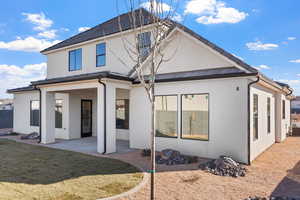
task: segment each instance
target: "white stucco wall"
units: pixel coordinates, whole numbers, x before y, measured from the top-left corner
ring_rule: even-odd
[[[250,103],[250,138],[250,148],[251,152],[250,157],[251,161],[253,160],[260,154],[268,148],[273,144],[275,143],[275,111],[276,113],[275,106],[275,93],[262,87],[260,87],[256,85],[256,86],[251,87],[251,89],[250,96],[251,94]],[[258,95],[258,139],[254,141],[253,130],[253,97],[254,93]],[[271,129],[270,133],[268,133],[267,114],[267,102],[268,96],[271,100]]]
[[[164,52],[165,59],[171,59],[167,62],[163,62],[159,70],[159,73],[165,73],[185,71],[190,71],[194,70],[215,68],[226,67],[231,67],[234,65],[230,62],[221,55],[215,51],[211,49],[198,40],[185,33],[180,32],[176,32],[172,38],[172,42],[168,43],[163,52]]]
[[[70,48],[61,50],[51,53],[47,55],[47,78],[51,78],[68,76],[80,74],[85,73],[89,73],[105,71],[110,71],[122,73],[126,75],[134,64],[123,47],[123,43],[120,35],[118,37],[114,36],[104,39],[100,39],[96,41],[90,43],[84,44],[80,44],[75,47]],[[69,57],[69,51],[79,48],[82,48],[82,69],[77,71],[69,71],[68,61]],[[106,65],[101,67],[96,67],[96,45],[103,42],[107,43],[106,44]],[[122,37],[126,37],[130,42],[133,36],[132,34],[127,34]]]
[[[34,92],[30,92],[18,93],[14,94],[14,114],[13,131],[18,133],[27,134],[31,133],[32,132],[39,132],[39,127],[31,126],[30,125],[30,101],[35,100],[39,100],[39,93],[36,91],[32,91]]]
[[[203,157],[215,158],[221,155],[228,155],[239,161],[246,163],[247,161],[247,86],[247,79],[222,79],[195,81],[166,83],[158,84],[155,90],[157,95],[180,94],[190,94],[209,93],[209,141],[203,141],[184,139],[180,139],[180,133],[178,133],[178,138],[166,138],[156,137],[157,145],[158,150],[169,148],[177,149],[183,153]],[[149,102],[143,88],[139,87],[134,87],[130,93],[130,148],[144,148],[149,147],[150,142],[150,111]],[[180,123],[178,123],[178,130],[180,130]],[[239,89],[237,92],[237,86]]]

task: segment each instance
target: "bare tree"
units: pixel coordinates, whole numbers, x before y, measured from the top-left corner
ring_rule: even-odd
[[[125,0],[128,13],[126,16],[122,15],[119,16],[119,26],[120,30],[123,34],[122,39],[123,46],[129,57],[134,64],[134,67],[128,66],[139,81],[142,86],[144,87],[151,105],[151,145],[150,143],[151,151],[151,199],[154,199],[155,172],[156,168],[155,163],[155,123],[154,119],[155,113],[155,85],[157,75],[162,64],[171,60],[174,56],[177,50],[177,47],[171,54],[167,55],[164,51],[170,42],[169,38],[177,23],[171,20],[176,16],[178,16],[176,9],[178,1],[174,0],[165,1],[161,0],[150,0],[146,1],[136,0]],[[130,39],[126,35],[126,30],[130,30],[134,37]],[[142,4],[147,10],[139,8]]]

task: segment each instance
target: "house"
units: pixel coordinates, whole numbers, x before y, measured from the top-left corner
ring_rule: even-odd
[[[175,54],[169,62],[163,63],[156,79],[157,85],[155,89],[156,101],[155,109],[156,119],[156,144],[158,150],[169,148],[176,149],[185,154],[214,158],[223,155],[228,155],[243,163],[249,163],[274,143],[284,141],[289,130],[290,124],[290,98],[293,90],[286,84],[275,82],[241,60],[217,46],[181,24],[173,22],[173,26],[168,36],[168,43],[163,51],[170,53],[179,45]],[[129,22],[128,14],[123,14],[44,50],[40,52],[47,57],[47,79],[32,82],[30,86],[8,90],[8,93],[14,94],[14,131],[27,134],[34,131],[41,132],[41,144],[54,143],[56,139],[75,139],[92,136],[97,137],[97,152],[102,153],[111,153],[116,152],[117,140],[125,140],[129,142],[129,148],[143,149],[150,147],[150,105],[144,89],[140,84],[133,69],[134,64],[122,46],[122,37],[133,38],[134,34]],[[150,19],[142,22],[146,33],[153,27]],[[141,8],[141,13],[145,19],[149,19],[151,14]],[[121,33],[118,21],[121,21],[123,28]],[[151,41],[151,34],[144,34],[148,36]],[[144,48],[148,46],[141,44]]]
[[[0,99],[0,110],[13,110],[13,100],[11,99]]]

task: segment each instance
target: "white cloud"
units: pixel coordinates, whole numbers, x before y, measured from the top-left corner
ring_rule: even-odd
[[[19,37],[17,37],[17,39],[13,41],[8,42],[0,41],[0,49],[14,50],[17,51],[34,52],[38,52],[59,42],[61,41],[57,40],[51,41],[43,39],[39,39],[30,36],[30,37],[25,38],[23,39]]]
[[[79,29],[78,27],[78,32],[83,32],[90,29],[92,27],[80,27]]]
[[[295,59],[297,60],[291,60],[288,62],[295,63],[300,63],[300,59]]]
[[[35,25],[34,30],[40,31],[44,31],[50,27],[52,26],[53,22],[52,20],[46,18],[45,14],[42,11],[40,14],[36,13],[22,13],[22,15],[26,16],[26,20],[30,22]]]
[[[246,43],[246,47],[247,46],[249,50],[258,51],[271,50],[275,49],[279,47],[279,45],[271,43],[263,43],[260,41],[255,41],[257,42],[252,42]]]
[[[38,34],[41,38],[42,37],[50,39],[54,39],[57,35],[56,34],[57,30],[49,30],[47,31],[41,32]]]
[[[260,65],[253,68],[256,68],[257,70],[270,69],[272,68],[266,65]]]
[[[297,74],[297,76],[300,76],[300,74]]]
[[[192,14],[199,15],[199,17],[195,20],[199,23],[206,24],[211,24],[230,23],[237,23],[245,19],[248,15],[247,13],[243,12],[231,7],[227,7],[226,3],[216,0],[191,0],[187,3],[185,11],[186,14]]]
[[[287,39],[291,41],[294,40],[296,40],[296,37],[288,37]]]
[[[171,10],[171,6],[165,3],[158,3],[155,1],[153,1],[153,6],[154,12],[162,13],[165,12],[169,12]],[[151,3],[149,2],[145,2],[141,4],[141,7],[146,8],[144,9],[150,10],[151,8]]]
[[[293,80],[281,79],[277,81],[281,82],[291,85],[289,86],[296,85],[300,84],[300,80],[297,79]]]
[[[183,21],[183,17],[179,14],[177,13],[176,12],[172,18],[172,20],[179,22],[182,22]]]
[[[40,80],[45,78],[46,72],[46,67],[47,67],[46,63],[39,63],[41,64],[36,64],[26,65],[22,67],[14,65],[12,65],[0,64],[0,98],[10,97],[8,96],[10,95],[6,94],[6,90],[9,89],[20,87],[28,86],[32,80],[33,81]]]

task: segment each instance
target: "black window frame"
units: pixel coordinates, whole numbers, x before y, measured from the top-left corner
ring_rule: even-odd
[[[138,51],[139,55],[143,58],[145,58],[150,54],[151,48],[151,32],[149,31],[145,32],[143,32],[139,34],[138,34],[137,38],[138,36]],[[147,35],[145,34],[150,34],[148,35],[149,37],[149,44],[145,42],[147,42],[147,40],[143,37],[140,36],[143,35]],[[144,54],[146,55],[142,55],[143,52],[148,52],[146,53]],[[149,51],[145,51],[141,49],[146,49]]]
[[[55,102],[55,128],[58,129],[62,129],[63,127],[63,109],[62,111],[63,107],[63,100],[61,99],[56,99]],[[58,111],[57,109],[60,108],[61,110],[61,127],[58,127],[57,118],[56,119],[57,115],[56,115]],[[57,101],[58,103],[58,101],[62,101],[61,105],[58,105]]]
[[[101,67],[106,66],[106,42],[103,42],[96,45],[96,67]],[[104,45],[104,53],[99,53],[98,55],[97,49],[98,45]],[[104,64],[102,65],[98,65],[98,57],[104,57]]]
[[[267,99],[267,133],[271,133],[271,99],[269,96]]]
[[[258,127],[259,119],[259,98],[258,94],[253,94],[253,120],[252,124],[253,122],[253,141],[255,141],[259,139],[259,125]],[[254,111],[255,106],[255,102],[257,102],[256,109],[257,107],[257,114],[255,114],[255,109]],[[255,99],[256,98],[258,99]]]
[[[130,103],[129,99],[116,99],[116,110],[115,108],[116,112],[116,129],[127,130],[131,129],[130,128],[130,114],[129,116],[130,108]],[[124,101],[125,111],[125,120],[124,120],[125,122],[128,121],[127,123],[127,126],[123,127],[118,127],[117,120],[117,101]],[[126,112],[126,107],[128,108],[127,113]],[[125,124],[126,126],[126,123],[124,123]]]
[[[184,93],[186,94],[181,94],[180,97],[180,139],[187,140],[194,140],[198,141],[209,142],[210,140],[210,94],[208,93]],[[183,128],[183,116],[182,118],[183,114],[182,103],[182,99],[184,95],[207,95],[208,97],[208,136],[207,140],[205,139],[188,138],[186,138],[182,136]]]
[[[285,119],[286,117],[286,101],[284,100],[282,100],[282,118]]]
[[[30,126],[36,127],[40,126],[40,119],[41,121],[40,112],[40,101],[38,100],[30,100]],[[38,122],[34,123],[33,114],[32,103],[34,102],[38,102],[39,107],[38,112],[39,113],[38,116],[39,114],[38,118]]]
[[[70,50],[68,54],[69,58],[68,61],[69,63],[68,62],[69,72],[75,71],[79,71],[82,70],[82,48],[77,48],[79,49]],[[80,67],[79,69],[77,68],[76,59],[77,61],[76,56],[76,52],[80,50],[81,52],[81,60]],[[71,63],[70,59],[71,61],[71,56],[69,55],[73,52],[75,52],[75,59],[74,63],[75,67],[74,69],[71,69]]]
[[[166,138],[176,138],[176,140],[179,136],[179,132],[178,125],[179,121],[178,117],[179,107],[178,109],[179,104],[178,101],[179,103],[178,98],[178,94],[169,94],[165,95],[155,95],[155,99],[156,101],[156,97],[167,96],[176,96],[177,109],[176,114],[176,136],[170,136],[164,135],[166,136],[158,135],[157,137],[156,130],[156,126],[155,129],[155,137]],[[155,112],[156,112],[155,108],[154,111]],[[156,116],[154,112],[155,118]],[[156,120],[156,119],[157,118],[153,119]]]

